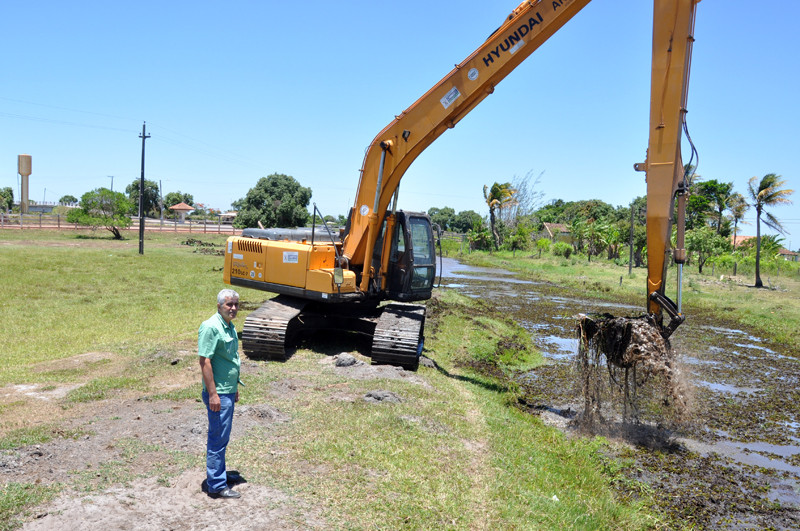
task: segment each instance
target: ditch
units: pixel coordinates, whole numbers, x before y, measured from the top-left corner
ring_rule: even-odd
[[[737,529],[794,529],[800,526],[800,353],[795,346],[776,344],[709,315],[687,315],[687,320],[670,339],[689,392],[687,414],[679,421],[660,415],[658,408],[643,411],[637,422],[624,422],[610,415],[599,433],[609,438],[612,456],[625,464],[616,482],[621,496],[635,498],[646,494],[667,517],[667,526]],[[531,332],[546,361],[540,368],[514,376],[521,389],[521,405],[571,435],[581,436],[577,421],[584,407],[577,361],[578,351],[577,314],[608,312],[618,316],[639,316],[645,307],[587,299],[578,292],[549,283],[524,281],[507,271],[463,265],[453,259],[443,259],[442,286],[472,297],[488,300]]]

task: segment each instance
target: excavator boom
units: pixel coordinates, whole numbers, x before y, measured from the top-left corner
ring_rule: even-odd
[[[696,5],[699,0],[654,0],[654,12],[649,131],[649,139],[646,162],[635,166],[637,170],[646,171],[647,187],[647,247],[648,269],[647,292],[649,299],[649,313],[659,313],[660,307],[672,304],[664,296],[664,283],[671,237],[674,200],[677,192],[683,192],[684,170],[681,155],[681,134],[685,119]],[[683,220],[678,225],[678,238],[675,259],[681,265],[685,257],[683,249]],[[680,309],[667,307],[668,312],[673,315]]]
[[[463,117],[494,91],[495,86],[586,5],[590,0],[523,1],[508,17],[506,21],[483,44],[380,132],[370,144],[363,162],[357,195],[351,215],[349,232],[345,235],[343,253],[353,265],[368,264],[383,217],[408,167],[427,147],[449,128],[453,128]]]

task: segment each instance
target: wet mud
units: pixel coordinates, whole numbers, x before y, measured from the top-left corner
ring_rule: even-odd
[[[634,499],[644,496],[664,515],[666,528],[738,529],[800,529],[800,347],[775,344],[712,316],[691,313],[685,323],[669,338],[688,404],[682,417],[664,406],[663,391],[657,385],[643,386],[636,417],[604,412],[603,421],[594,432],[610,438],[609,452],[627,464],[618,482],[619,496]],[[521,406],[574,436],[583,436],[578,423],[585,408],[585,396],[579,368],[579,340],[575,330],[579,314],[608,312],[622,317],[642,314],[643,306],[583,299],[580,293],[553,284],[520,280],[508,272],[469,267],[445,258],[442,286],[456,289],[466,295],[492,301],[499,311],[507,312],[534,335],[537,347],[545,354],[547,364],[516,377],[522,391]]]

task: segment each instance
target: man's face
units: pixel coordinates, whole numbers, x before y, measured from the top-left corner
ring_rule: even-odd
[[[218,305],[218,311],[222,316],[224,320],[228,323],[237,316],[238,311],[239,307],[239,299],[235,298],[227,297],[224,303]]]

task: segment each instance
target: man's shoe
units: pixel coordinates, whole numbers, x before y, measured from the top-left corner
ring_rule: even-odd
[[[211,493],[209,491],[208,496],[215,499],[218,498],[225,498],[229,499],[240,498],[240,493],[230,488],[224,488],[223,490],[216,492]]]

